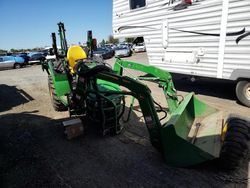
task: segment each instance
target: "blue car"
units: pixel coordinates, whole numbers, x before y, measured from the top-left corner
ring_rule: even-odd
[[[22,57],[27,65],[28,62],[30,57],[29,57],[27,53],[21,53],[15,56],[20,57]]]
[[[31,64],[35,63],[39,64],[43,61],[45,61],[45,59],[46,59],[44,54],[40,52],[33,52],[28,54],[29,58],[29,64]]]
[[[12,68],[17,69],[23,67],[25,65],[25,61],[22,57],[8,56],[0,56],[0,69],[5,69]]]

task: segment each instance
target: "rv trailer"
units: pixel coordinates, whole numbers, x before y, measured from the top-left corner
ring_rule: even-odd
[[[132,37],[144,37],[144,41],[146,46],[149,64],[159,67],[173,73],[178,73],[188,75],[230,80],[237,82],[236,90],[236,94],[240,102],[249,107],[250,107],[250,0],[113,0],[113,33],[115,38]]]

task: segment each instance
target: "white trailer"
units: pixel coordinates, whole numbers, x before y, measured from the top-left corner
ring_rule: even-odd
[[[148,56],[149,64],[154,65],[173,73],[177,73],[195,76],[207,77],[237,81],[236,93],[239,100],[250,108],[250,0],[113,0],[113,34],[115,38],[134,37],[140,36],[144,38]]]

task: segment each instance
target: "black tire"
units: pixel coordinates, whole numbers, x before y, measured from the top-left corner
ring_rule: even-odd
[[[234,118],[230,120],[229,119],[227,131],[225,137],[221,150],[220,154],[219,163],[223,169],[227,169],[232,170],[236,168],[240,164],[247,154],[249,149],[248,146],[248,142],[250,138],[249,136],[250,134],[248,124],[246,121],[236,118]]]
[[[21,67],[22,66],[18,63],[15,63],[14,65],[14,69],[20,69]]]
[[[250,107],[250,81],[244,80],[237,82],[236,90],[236,94],[239,101],[244,105],[248,107]]]
[[[51,101],[52,104],[55,111],[67,111],[67,107],[59,100],[58,99],[55,93],[55,90],[51,76],[48,76],[48,84],[49,90]]]

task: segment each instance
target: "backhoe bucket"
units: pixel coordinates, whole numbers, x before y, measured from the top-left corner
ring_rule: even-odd
[[[164,156],[165,159],[168,164],[175,166],[185,167],[186,166],[195,165],[206,161],[214,159],[219,157],[220,153],[221,145],[221,137],[222,129],[224,121],[223,113],[214,108],[207,105],[195,97],[193,93],[191,93],[186,96],[184,100],[179,106],[171,115],[169,120],[161,129],[161,138]]]

